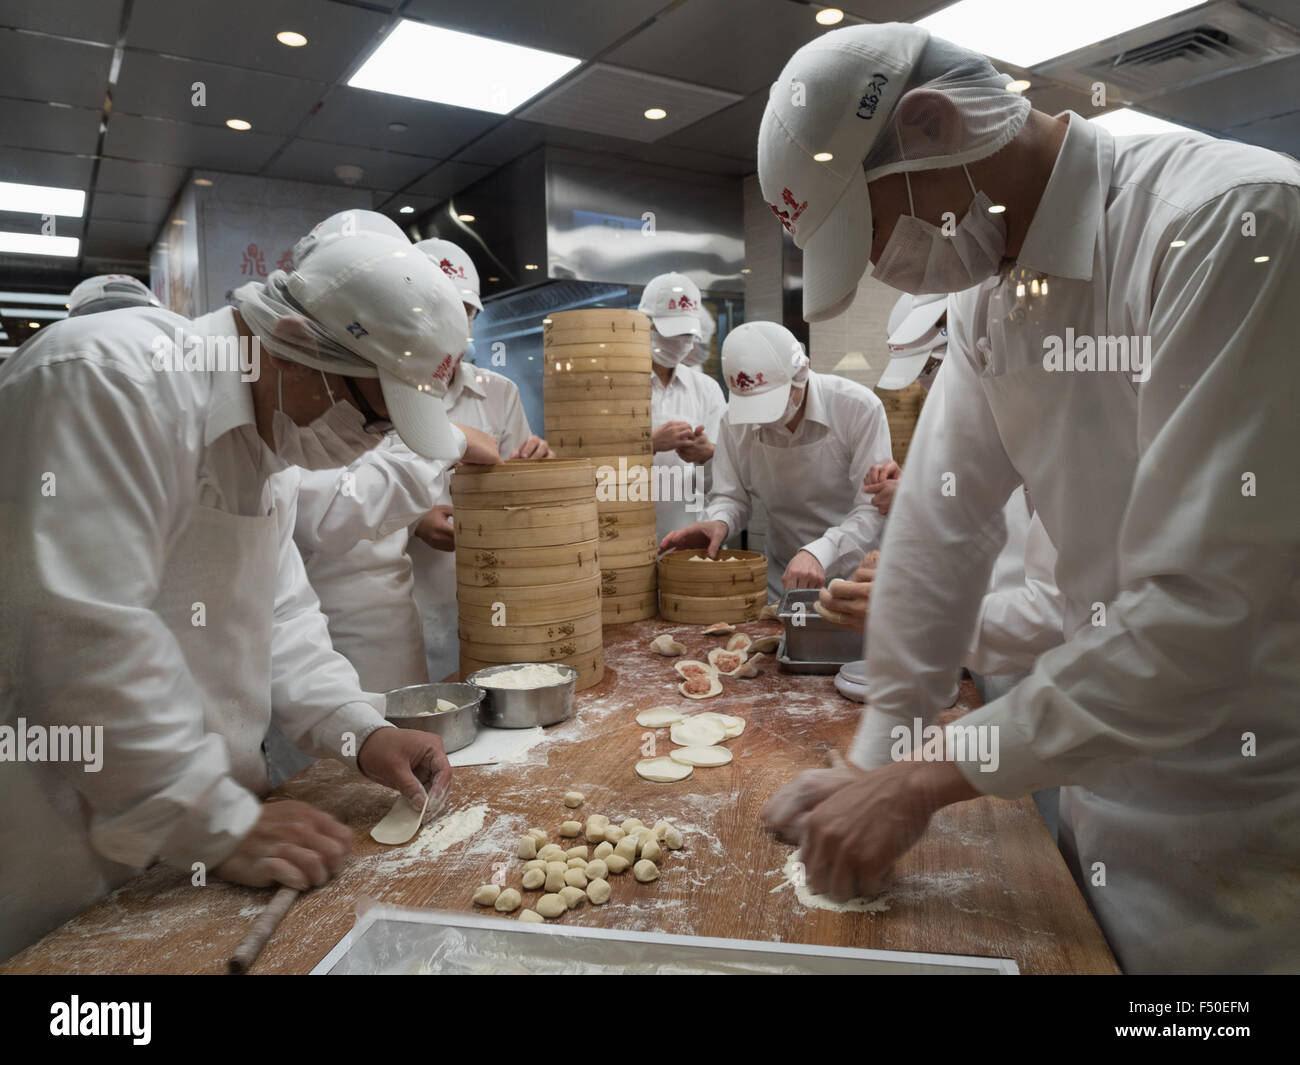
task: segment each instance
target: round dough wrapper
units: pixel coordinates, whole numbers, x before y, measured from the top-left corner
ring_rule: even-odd
[[[725,738],[726,728],[721,722],[706,718],[690,717],[670,727],[670,739],[673,744],[684,747],[716,745]]]
[[[715,721],[724,728],[724,738],[728,739],[735,738],[743,733],[747,723],[745,718],[709,711],[694,715],[697,718]]]
[[[691,746],[675,749],[670,754],[671,759],[684,765],[706,767],[716,767],[728,764],[732,761],[732,754],[727,748],[719,746]]]
[[[638,775],[647,780],[664,783],[679,781],[689,777],[693,771],[693,767],[676,762],[672,758],[663,756],[653,758],[643,759],[637,763],[635,769]]]
[[[655,728],[670,726],[683,720],[684,716],[677,710],[669,706],[659,706],[638,712],[635,719],[638,724],[644,727]]]

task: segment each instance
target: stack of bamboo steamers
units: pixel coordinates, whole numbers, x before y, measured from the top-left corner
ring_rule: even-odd
[[[554,312],[544,322],[544,403],[547,441],[560,459],[590,459],[597,477],[598,545],[601,604],[604,625],[654,618],[658,612],[656,570],[657,545],[654,502],[651,493],[652,440],[650,319],[639,311],[601,308]]]

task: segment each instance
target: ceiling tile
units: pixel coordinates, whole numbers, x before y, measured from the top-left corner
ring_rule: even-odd
[[[411,0],[403,12],[408,16],[447,28],[586,59],[590,58],[671,4],[666,0],[567,0],[548,0],[544,3],[515,0],[475,0],[469,3],[450,4],[443,0]]]
[[[1289,24],[1296,29],[1300,29],[1300,10],[1294,0],[1249,0],[1249,6],[1267,13]]]
[[[1233,127],[1267,118],[1292,109],[1300,95],[1300,54],[1142,101],[1141,108],[1172,120],[1218,131],[1230,131]],[[1280,91],[1286,84],[1294,87],[1290,93]]]
[[[158,229],[151,225],[113,221],[92,220],[82,250],[83,255],[135,259],[147,259],[149,250]]]
[[[97,179],[96,192],[111,192],[164,198],[171,202],[187,171],[179,167],[106,158],[101,161]]]
[[[409,192],[439,201],[444,200],[491,173],[493,167],[470,164],[457,160],[451,160],[443,163],[410,187]]]
[[[492,167],[503,165],[544,142],[544,126],[508,118],[456,154],[455,161],[465,162]]]
[[[131,195],[119,193],[96,192],[91,203],[92,216],[97,219],[115,220],[150,224],[156,227],[165,218],[171,201],[162,197]]]
[[[109,47],[65,41],[11,30],[0,30],[0,95],[40,101],[52,101],[99,110],[103,108],[113,51]]]
[[[257,173],[284,142],[284,137],[252,131],[241,132],[225,128],[116,113],[109,121],[104,153],[114,157],[166,164],[188,168],[214,168],[240,173]]]
[[[323,84],[258,71],[126,50],[114,99],[114,111],[199,124],[222,125],[232,116],[249,121],[256,133],[289,134],[308,115],[325,90]],[[192,85],[202,81],[206,95],[206,107],[192,106]]]
[[[91,157],[7,148],[0,152],[0,181],[31,184],[40,184],[71,188],[88,189],[93,162]]]
[[[370,51],[370,38],[384,31],[391,20],[386,14],[323,0],[296,0],[292,3],[268,3],[264,0],[222,0],[218,3],[178,3],[173,0],[135,0],[127,42],[128,47],[211,61],[285,76],[331,83],[340,78],[360,56]],[[283,30],[294,30],[308,37],[307,46],[292,48],[279,44],[274,35]]]
[[[121,23],[123,0],[8,0],[0,6],[0,26],[15,27],[79,39],[109,43],[116,43]]]
[[[312,140],[394,151],[440,159],[448,157],[468,141],[480,135],[502,120],[499,116],[382,93],[342,86],[332,90],[301,131],[301,136]],[[392,132],[387,126],[394,121],[408,126],[405,132]]]
[[[1231,134],[1234,138],[1300,158],[1300,111],[1293,112],[1232,129]]]
[[[94,154],[97,146],[101,113],[92,109],[57,106],[34,101],[5,99],[0,101],[0,144],[39,150],[71,153]]]
[[[291,142],[285,150],[266,170],[267,176],[287,178],[334,185],[344,185],[332,172],[338,164],[352,164],[362,167],[364,175],[357,186],[364,189],[399,189],[429,169],[432,164],[430,160],[418,157],[351,146],[344,146],[298,139]]]
[[[669,147],[688,148],[752,161],[756,159],[756,148],[759,125],[768,99],[768,91],[762,90],[724,110],[711,115],[688,127],[663,139],[660,143]]]

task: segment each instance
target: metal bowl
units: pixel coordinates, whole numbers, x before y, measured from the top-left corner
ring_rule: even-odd
[[[484,691],[469,683],[431,683],[404,687],[386,693],[387,704],[386,719],[399,727],[429,732],[441,736],[446,754],[457,751],[471,744],[477,735],[479,709]],[[437,699],[455,702],[456,709],[437,711]]]
[[[575,685],[579,671],[561,663],[514,663],[484,668],[473,673],[468,679],[470,684],[479,686],[484,695],[479,711],[480,724],[497,728],[525,728],[555,724],[569,718],[573,712]],[[567,680],[547,686],[530,689],[512,689],[483,687],[480,682],[485,678],[529,664],[551,665],[570,675]]]

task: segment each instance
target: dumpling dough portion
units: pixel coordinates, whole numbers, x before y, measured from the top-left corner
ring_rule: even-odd
[[[383,819],[371,829],[371,836],[375,841],[388,845],[404,844],[414,837],[420,828],[429,800],[429,793],[426,792],[425,803],[419,812],[413,810],[408,801],[399,795],[393,805]]]
[[[715,767],[727,764],[732,761],[732,754],[727,748],[719,746],[689,746],[673,750],[670,754],[672,760],[689,766]]]
[[[658,706],[639,712],[635,719],[638,724],[644,727],[657,728],[671,725],[683,720],[683,715],[671,706]]]
[[[693,771],[693,767],[681,764],[669,757],[662,756],[639,761],[635,767],[637,774],[643,778],[655,782],[662,783],[680,781],[690,776]]]
[[[745,719],[730,715],[713,712],[703,712],[693,716],[697,720],[703,719],[714,721],[724,728],[724,738],[729,739],[734,738],[742,734],[746,726]]]
[[[669,634],[665,633],[655,638],[650,645],[650,650],[655,653],[667,657],[674,657],[685,653],[686,647],[675,639]]]
[[[685,747],[704,747],[716,745],[726,736],[726,726],[718,720],[697,715],[687,718],[671,727],[670,738],[673,744]]]

